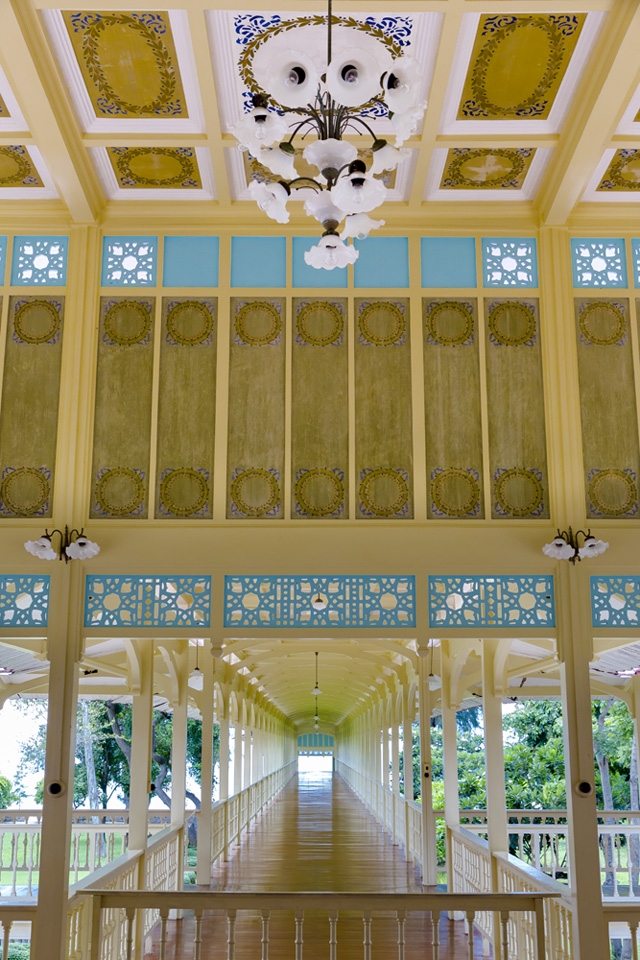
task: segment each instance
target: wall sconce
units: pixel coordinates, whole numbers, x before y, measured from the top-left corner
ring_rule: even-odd
[[[45,530],[44,534],[37,539],[25,542],[26,551],[39,559],[48,560],[64,559],[66,564],[71,559],[89,559],[95,556],[101,551],[98,544],[88,539],[84,534],[84,529],[78,530],[74,528],[70,531],[66,524],[63,531],[57,528],[51,531]],[[56,534],[60,536],[57,552],[53,545],[53,539]]]
[[[575,534],[570,526],[568,531],[557,531],[557,535],[552,542],[544,545],[541,550],[545,555],[555,559],[567,560],[573,564],[577,561],[595,557],[605,552],[609,547],[609,543],[596,538],[588,528],[587,532],[579,529]],[[584,538],[580,547],[580,537]]]

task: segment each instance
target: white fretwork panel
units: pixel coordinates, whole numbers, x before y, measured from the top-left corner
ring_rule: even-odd
[[[554,581],[552,576],[429,576],[429,622],[431,627],[555,627]]]
[[[278,627],[379,627],[412,627],[416,624],[415,603],[415,578],[411,576],[226,576],[225,581],[225,626]]]

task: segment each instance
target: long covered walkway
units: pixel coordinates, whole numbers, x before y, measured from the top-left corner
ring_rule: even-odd
[[[337,774],[299,774],[291,780],[239,844],[229,851],[229,861],[215,864],[210,888],[220,892],[312,892],[419,893],[430,888],[423,888],[418,872],[347,786]],[[261,918],[258,912],[239,912],[235,932],[235,960],[261,956]],[[202,960],[226,956],[228,928],[224,911],[207,912],[202,923]],[[362,956],[363,922],[360,914],[341,912],[337,929],[337,957],[341,960]],[[374,915],[372,960],[386,960],[396,955],[398,931],[395,914]],[[304,960],[326,960],[330,933],[326,917],[304,915]],[[293,911],[273,915],[270,926],[270,960],[291,960],[294,923]],[[424,960],[426,943],[432,943],[432,928],[428,916],[413,914],[407,918],[405,960]],[[193,918],[187,915],[183,920],[170,922],[170,933],[165,960],[191,960],[193,953]],[[440,920],[441,960],[470,956],[463,923]],[[154,940],[149,958],[159,957],[158,943]],[[481,944],[476,943],[477,956],[481,956]]]

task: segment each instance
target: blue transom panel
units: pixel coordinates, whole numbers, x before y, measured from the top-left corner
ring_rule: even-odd
[[[48,617],[50,590],[50,575],[42,576],[0,576],[0,627],[43,627],[48,625]]]
[[[225,604],[224,621],[225,627],[364,627],[412,627],[416,625],[415,600],[415,578],[411,576],[285,576],[225,576]]]
[[[330,735],[315,733],[311,734],[298,735],[298,747],[329,747],[333,748],[334,744],[334,737]]]
[[[616,628],[633,627],[640,625],[640,576],[591,576],[591,589],[592,623],[593,627],[612,627]]]
[[[211,577],[205,576],[86,576],[85,614],[84,623],[86,627],[96,626],[133,627],[209,627],[211,622]]]
[[[554,585],[553,576],[429,576],[429,627],[555,627]]]

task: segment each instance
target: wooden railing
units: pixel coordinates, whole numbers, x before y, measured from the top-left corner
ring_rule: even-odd
[[[546,960],[544,927],[545,903],[558,895],[553,893],[462,895],[444,893],[425,894],[273,893],[252,894],[204,892],[175,894],[121,893],[93,891],[93,913],[97,931],[87,960],[140,960],[136,949],[137,929],[143,914],[152,911],[160,916],[158,940],[153,949],[161,957],[165,956],[170,911],[192,910],[195,914],[191,944],[184,928],[181,934],[183,954],[201,960],[203,915],[205,911],[223,911],[227,921],[226,959],[233,960],[238,955],[248,955],[249,944],[237,943],[237,913],[246,910],[261,918],[261,959],[269,960],[271,918],[275,915],[285,923],[278,923],[278,952],[289,951],[298,960],[303,960],[303,945],[309,945],[310,952],[317,954],[322,943],[328,944],[327,957],[331,960],[337,959],[340,915],[347,912],[361,914],[363,926],[363,959],[370,960],[375,947],[374,932],[379,923],[395,923],[398,960],[405,959],[407,913],[429,914],[432,922],[429,940],[421,933],[420,954],[427,960],[438,960],[440,944],[440,917],[455,911],[462,913],[471,930],[479,913],[499,916],[501,960]],[[531,939],[527,941],[526,952],[513,952],[509,930],[521,915],[534,917]],[[110,952],[114,946],[110,924],[117,913],[121,916],[122,937],[118,953]],[[304,923],[305,912],[313,912],[313,920],[307,930]],[[287,922],[289,926],[289,943],[280,939]],[[473,941],[470,937],[465,953],[473,959]],[[387,927],[383,936],[383,943],[390,954]]]
[[[612,904],[607,903],[604,907],[605,917],[608,924],[611,955],[616,960],[630,956],[631,960],[638,960],[639,955],[638,942],[638,930],[640,923],[640,903],[634,905]],[[626,949],[626,944],[630,942],[630,954]]]
[[[32,940],[32,930],[36,915],[36,905],[13,904],[0,906],[0,921],[2,936],[2,945],[1,956],[2,960],[7,960],[9,953],[9,948],[11,940],[23,941]]]

